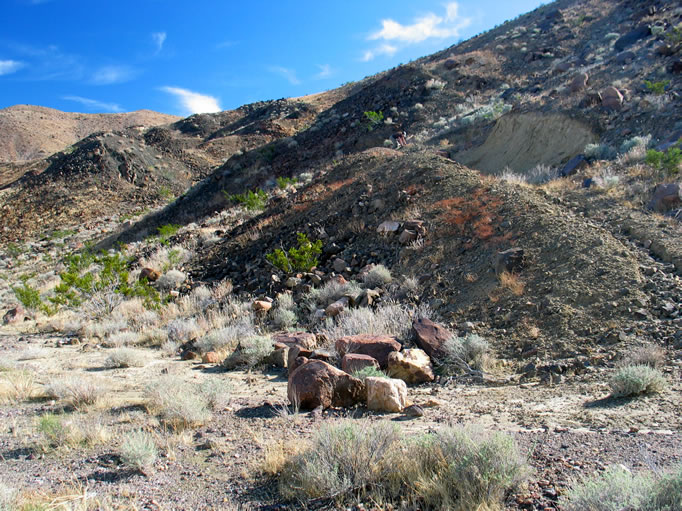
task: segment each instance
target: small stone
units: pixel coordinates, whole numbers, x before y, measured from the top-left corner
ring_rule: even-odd
[[[292,289],[296,287],[301,283],[301,279],[296,277],[289,277],[285,282],[285,287]]]
[[[139,280],[142,281],[145,279],[149,282],[156,282],[160,278],[161,274],[159,271],[148,267],[146,267],[141,270],[139,277]]]
[[[346,269],[348,265],[347,265],[346,261],[340,258],[336,258],[333,263],[332,266],[335,272],[340,273],[344,272]]]
[[[403,413],[408,417],[423,417],[424,415],[424,411],[422,407],[418,405],[414,404],[407,407],[403,410]]]
[[[398,231],[400,227],[400,223],[395,221],[383,221],[377,228],[377,232],[381,234],[394,233]]]
[[[259,312],[265,312],[269,311],[272,307],[272,303],[268,301],[264,300],[257,300],[253,302],[252,307],[254,311]]]

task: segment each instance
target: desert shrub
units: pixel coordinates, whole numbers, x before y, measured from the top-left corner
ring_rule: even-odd
[[[666,353],[664,349],[658,346],[652,345],[648,345],[637,348],[622,361],[621,366],[630,365],[644,365],[653,368],[659,368],[664,364]]]
[[[649,144],[651,140],[651,136],[649,135],[644,137],[640,136],[636,136],[623,141],[619,149],[619,153],[624,154],[628,153],[636,148],[642,148],[646,149]]]
[[[105,342],[103,344],[109,347],[119,347],[135,345],[140,343],[141,335],[140,333],[127,331],[123,331],[121,332],[116,332],[109,335],[105,338]]]
[[[373,111],[365,111],[363,114],[366,120],[366,124],[365,125],[368,131],[372,131],[383,123],[384,117],[383,113],[380,110],[379,112]]]
[[[187,382],[179,381],[171,376],[167,376],[147,386],[145,390],[146,406],[149,412],[158,416],[164,423],[176,429],[183,429],[201,425],[210,419],[211,414],[208,408],[208,401],[201,393],[197,386]]]
[[[281,189],[286,189],[288,186],[296,184],[299,181],[295,178],[281,177],[277,177],[276,180],[277,186]]]
[[[36,390],[36,382],[34,373],[27,370],[12,370],[0,371],[0,403],[5,402],[14,403],[31,399],[34,395]]]
[[[295,301],[294,303],[293,295],[289,293],[282,293],[277,296],[277,305],[279,309],[293,310],[295,306]]]
[[[645,162],[657,170],[665,170],[670,175],[674,175],[678,174],[680,165],[682,162],[682,150],[678,147],[671,147],[666,152],[658,151],[654,149],[647,150]]]
[[[652,486],[652,481],[650,477],[641,475],[635,475],[621,465],[609,468],[602,474],[586,477],[579,481],[575,482],[562,499],[562,508],[568,511],[620,511],[624,509],[641,509]]]
[[[661,81],[653,82],[645,79],[645,86],[647,90],[655,95],[661,95],[665,94],[665,88],[669,85],[670,81]]]
[[[392,335],[402,339],[407,339],[410,335],[411,330],[412,318],[418,311],[405,305],[391,302],[386,302],[374,309],[363,307],[345,310],[336,317],[325,320],[323,331],[330,339],[336,339],[343,336],[363,334],[384,335]],[[421,307],[419,313],[425,316],[429,315],[426,307]]]
[[[429,79],[425,84],[425,88],[428,90],[441,90],[446,86],[446,82],[436,79]]]
[[[196,345],[199,350],[203,353],[211,351],[217,351],[229,347],[235,347],[239,339],[257,335],[250,315],[241,318],[234,323],[218,330],[213,330],[198,341]]]
[[[156,281],[156,285],[159,289],[169,291],[178,288],[187,278],[186,274],[178,270],[170,270],[165,273]]]
[[[395,474],[395,461],[403,439],[399,428],[386,422],[371,424],[358,424],[348,420],[339,423],[322,427],[314,437],[308,449],[293,457],[284,465],[280,481],[280,492],[288,498],[301,498],[301,493],[308,498],[335,497],[341,502],[354,494],[376,491]]]
[[[266,254],[266,260],[279,269],[286,272],[297,271],[309,272],[317,265],[318,261],[317,256],[322,252],[322,241],[318,240],[312,243],[305,234],[298,232],[297,237],[298,247],[292,247],[286,252],[281,249],[277,249],[270,253]]]
[[[614,149],[608,145],[604,144],[591,143],[586,145],[583,151],[584,156],[589,159],[596,160],[609,160],[615,157],[616,153]]]
[[[474,429],[454,428],[443,428],[432,434],[427,434],[411,442],[402,467],[402,479],[418,502],[431,509],[447,509],[455,511],[466,511],[474,509],[501,509],[505,498],[510,491],[518,487],[530,473],[525,457],[521,454],[512,437],[501,433],[485,433]]]
[[[224,192],[227,199],[231,201],[244,206],[248,211],[257,211],[265,209],[267,201],[267,194],[261,189],[250,190],[243,194],[237,194],[231,195]]]
[[[38,447],[45,451],[51,448],[76,447],[79,446],[93,446],[105,443],[109,441],[111,436],[109,431],[99,422],[85,419],[80,417],[74,417],[62,416],[51,414],[45,414],[39,417],[36,424],[36,430],[39,436],[38,441]]]
[[[665,388],[666,382],[665,378],[659,370],[645,365],[629,365],[619,368],[609,382],[611,390],[612,396],[617,397],[627,397],[642,394],[656,393],[660,392]]]
[[[298,322],[298,318],[295,312],[291,310],[278,307],[273,310],[272,315],[272,320],[275,326],[283,329],[288,328],[293,326]]]
[[[362,290],[360,286],[357,282],[353,281],[341,283],[336,280],[330,280],[321,287],[312,289],[305,297],[305,300],[312,306],[318,306],[325,307],[331,303],[347,295],[359,294]]]
[[[137,471],[144,472],[152,467],[158,456],[158,451],[153,438],[149,433],[140,430],[131,432],[127,434],[120,449],[120,458],[124,465]]]
[[[273,352],[273,344],[271,338],[267,336],[252,336],[240,340],[237,349],[223,362],[223,366],[228,369],[234,369],[238,367],[249,369],[253,368],[264,363],[266,358]]]
[[[6,486],[0,481],[0,511],[12,511],[16,509],[16,504],[17,492],[13,489]]]
[[[353,377],[360,379],[364,381],[368,377],[372,377],[389,378],[389,376],[384,372],[372,366],[368,366],[360,370],[352,372]]]
[[[375,287],[382,286],[388,284],[392,281],[392,277],[390,271],[384,266],[380,264],[375,266],[364,276],[363,280],[366,285],[370,287]]]
[[[172,341],[186,342],[192,338],[197,336],[200,330],[196,320],[192,318],[187,319],[181,318],[172,321],[167,325],[168,339]]]
[[[121,348],[113,351],[107,358],[105,362],[105,367],[110,368],[118,368],[141,367],[144,365],[145,361],[142,355],[137,351],[127,348]]]
[[[55,448],[74,443],[73,434],[68,426],[64,424],[63,418],[53,414],[43,414],[37,421],[36,429],[40,437],[39,441],[44,450],[49,447]]]
[[[16,297],[25,308],[35,311],[40,311],[48,315],[55,313],[53,309],[41,299],[40,292],[35,288],[30,285],[24,280],[21,286],[15,286],[11,288]]]
[[[505,168],[500,176],[501,179],[511,183],[522,184],[543,184],[555,179],[558,175],[557,169],[544,164],[539,164],[534,167],[523,172],[515,172],[508,167]]]
[[[593,178],[595,185],[600,188],[607,190],[613,189],[617,187],[620,183],[620,176],[614,173],[612,169],[607,167],[607,168],[601,170],[600,173]]]
[[[644,508],[647,511],[673,511],[682,509],[682,465],[677,470],[670,474],[664,476],[656,482],[648,496]]]
[[[211,411],[218,411],[224,409],[227,405],[230,399],[231,384],[227,381],[215,378],[211,378],[202,383],[200,387],[200,393],[204,398],[208,407]]]
[[[167,246],[170,244],[170,238],[178,232],[181,227],[180,225],[172,224],[166,224],[161,226],[157,227],[159,241],[162,245]]]
[[[474,369],[482,369],[489,349],[489,343],[477,334],[469,334],[465,337],[453,336],[444,343],[443,348],[446,354],[444,362],[447,367],[461,367],[460,361],[463,361]]]
[[[67,405],[77,409],[96,404],[104,395],[108,389],[106,387],[103,382],[92,379],[80,377],[74,377],[67,379],[54,381],[49,384],[46,389],[46,394],[51,397],[62,401]]]

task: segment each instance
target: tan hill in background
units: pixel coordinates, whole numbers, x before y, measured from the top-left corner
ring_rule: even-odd
[[[179,119],[178,117],[147,110],[142,110],[126,113],[100,114],[90,114],[66,112],[40,106],[26,105],[16,105],[0,110],[0,162],[15,162],[39,159],[60,151],[95,132],[106,131],[115,131],[135,126],[143,126],[147,127],[170,123]]]

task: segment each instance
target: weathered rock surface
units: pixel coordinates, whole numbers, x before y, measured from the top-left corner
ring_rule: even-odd
[[[660,184],[655,187],[653,196],[648,205],[649,209],[662,213],[679,207],[682,202],[682,186],[678,183],[670,183],[668,184]]]
[[[360,380],[355,378],[323,361],[317,360],[309,360],[297,368],[289,377],[287,390],[289,399],[292,404],[303,409],[314,409],[320,406],[325,409],[331,407],[349,407],[362,402],[366,399],[366,393],[365,384]]]
[[[414,320],[412,326],[415,337],[415,341],[418,347],[423,350],[433,359],[439,359],[444,357],[445,353],[443,347],[445,342],[452,337],[453,334],[443,326],[425,318],[419,318]]]
[[[342,370],[350,374],[354,372],[359,371],[367,367],[373,367],[379,370],[379,362],[371,356],[367,355],[352,353],[350,353],[343,356],[341,363]]]
[[[377,360],[382,368],[386,368],[388,363],[388,355],[393,352],[401,350],[401,345],[394,337],[382,335],[355,335],[339,338],[335,343],[335,347],[340,357],[342,357],[348,353],[362,354],[371,356]]]
[[[314,333],[300,331],[302,332],[287,332],[274,334],[272,337],[274,343],[281,343],[290,346],[297,345],[309,349],[314,349],[317,345],[317,340]]]
[[[367,396],[367,406],[369,410],[398,413],[402,411],[407,405],[407,387],[404,381],[397,379],[371,377],[367,377],[365,381]]]
[[[409,384],[416,384],[428,382],[434,380],[433,366],[429,356],[423,349],[407,349],[400,352],[394,352],[388,355],[388,373],[392,378],[396,378],[404,381]]]

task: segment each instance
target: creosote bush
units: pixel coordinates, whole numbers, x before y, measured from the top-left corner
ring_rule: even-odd
[[[266,260],[279,269],[286,272],[297,271],[309,272],[317,265],[318,261],[317,257],[322,251],[322,241],[318,240],[314,242],[310,241],[305,234],[298,232],[297,237],[298,247],[290,247],[287,252],[281,249],[275,249],[273,252],[266,254]]]
[[[647,365],[628,365],[620,368],[609,382],[611,391],[613,397],[624,397],[661,392],[666,387],[666,380],[660,370],[651,367]]]
[[[398,427],[387,422],[360,424],[348,420],[324,427],[316,434],[308,448],[290,458],[283,466],[280,481],[280,491],[285,497],[303,499],[330,498],[340,505],[361,499],[384,503],[400,502],[427,509],[446,509],[458,511],[469,511],[473,509],[502,509],[505,497],[529,475],[529,467],[510,436],[502,434],[487,434],[471,429],[444,428],[434,433],[406,439]]]
[[[648,150],[646,154],[645,162],[657,170],[665,170],[671,176],[679,174],[680,166],[682,162],[682,150],[678,147],[671,147],[665,152],[652,149]]]

